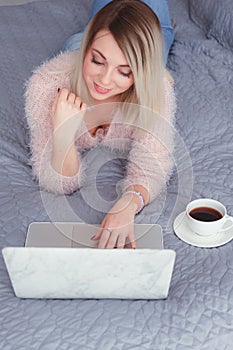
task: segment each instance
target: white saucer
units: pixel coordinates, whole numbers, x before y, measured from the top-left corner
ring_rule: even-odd
[[[189,227],[186,221],[185,212],[183,212],[178,215],[174,221],[173,227],[176,235],[182,240],[187,243],[198,247],[210,248],[217,247],[223,245],[232,240],[233,236],[233,230],[232,223],[229,227],[225,227],[223,232],[219,232],[213,235],[209,236],[201,236],[192,231]]]

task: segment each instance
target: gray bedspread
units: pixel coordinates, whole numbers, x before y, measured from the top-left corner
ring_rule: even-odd
[[[0,255],[0,349],[7,350],[98,350],[118,350],[207,349],[230,350],[233,346],[233,246],[231,242],[221,247],[208,249],[194,247],[183,242],[173,232],[172,224],[175,216],[183,210],[190,199],[202,197],[211,197],[222,201],[232,216],[233,170],[233,112],[233,49],[224,45],[213,35],[207,36],[203,29],[190,19],[189,2],[184,0],[170,0],[170,6],[175,32],[175,40],[169,59],[168,66],[174,78],[177,100],[177,136],[176,165],[166,193],[162,194],[159,199],[143,210],[137,218],[138,223],[158,222],[163,227],[165,247],[176,250],[177,257],[168,299],[159,301],[133,300],[25,300],[15,297],[3,260]],[[23,246],[28,225],[33,221],[70,220],[70,212],[62,211],[61,197],[41,191],[32,177],[28,145],[29,134],[24,111],[24,101],[25,83],[36,66],[58,53],[65,39],[80,29],[87,19],[91,0],[50,0],[9,7],[0,6],[0,208],[1,217],[0,246]],[[82,191],[67,197],[67,205],[80,220],[92,223],[100,222],[104,214],[93,205],[95,195],[101,196],[106,202],[114,200],[114,187],[123,175],[121,168],[123,160],[103,149],[97,149],[90,153],[89,160],[93,167],[88,171],[86,183]],[[97,191],[93,191],[96,173]],[[103,160],[103,165],[99,170],[98,163]],[[85,198],[91,199],[88,204]]]

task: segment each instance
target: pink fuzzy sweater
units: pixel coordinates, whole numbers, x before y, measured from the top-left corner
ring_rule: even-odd
[[[166,112],[163,119],[166,121],[165,126],[159,126],[159,138],[149,133],[141,139],[136,141],[133,135],[133,131],[131,127],[125,128],[123,123],[111,123],[108,130],[98,129],[96,135],[92,136],[88,131],[83,121],[81,127],[81,135],[76,143],[78,153],[81,149],[90,149],[101,143],[112,149],[129,150],[127,169],[125,177],[122,183],[122,192],[130,185],[142,185],[150,192],[150,201],[156,198],[160,192],[164,189],[173,167],[173,159],[172,154],[174,146],[173,138],[174,134],[173,122],[176,106],[173,88],[169,81],[165,79],[166,105]],[[62,53],[48,61],[47,61],[37,68],[26,84],[25,103],[25,107],[26,115],[31,134],[31,148],[33,172],[41,187],[51,192],[59,194],[69,194],[81,187],[85,177],[85,156],[81,163],[79,171],[77,175],[72,177],[63,176],[55,171],[52,167],[50,162],[51,156],[51,137],[52,133],[51,120],[51,109],[59,88],[65,87],[70,88],[70,77],[68,71],[73,53]],[[55,73],[64,68],[64,73]],[[115,122],[119,121],[116,113]]]

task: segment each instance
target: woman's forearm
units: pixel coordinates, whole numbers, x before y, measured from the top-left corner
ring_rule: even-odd
[[[62,139],[62,143],[58,135],[55,134],[54,136],[53,134],[52,147],[51,164],[54,170],[64,176],[69,176],[71,177],[77,175],[77,174],[79,170],[79,166],[80,164],[78,154],[74,141],[66,140]]]

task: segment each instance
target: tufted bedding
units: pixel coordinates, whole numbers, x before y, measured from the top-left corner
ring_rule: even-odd
[[[174,233],[172,224],[176,216],[183,210],[190,199],[209,197],[222,201],[227,207],[229,214],[233,215],[232,197],[233,189],[233,92],[233,58],[232,37],[228,33],[233,31],[231,12],[217,6],[207,27],[198,22],[205,14],[200,1],[175,0],[169,2],[171,15],[175,31],[175,41],[169,57],[168,67],[174,78],[177,101],[175,167],[166,192],[142,211],[137,217],[136,223],[159,223],[163,229],[165,248],[175,249],[177,256],[168,299],[156,301],[138,300],[47,300],[19,299],[15,297],[3,260],[0,255],[0,349],[7,350],[127,350],[131,349],[146,350],[167,350],[208,349],[231,350],[233,341],[233,241],[217,248],[198,248],[184,243]],[[58,53],[65,39],[84,26],[92,0],[48,0],[13,6],[0,6],[0,204],[1,222],[0,247],[13,246],[23,246],[28,225],[34,221],[70,221],[75,220],[97,223],[101,222],[104,214],[97,205],[101,196],[107,210],[116,196],[115,187],[124,175],[122,170],[125,160],[122,155],[114,154],[103,148],[93,150],[89,155],[85,186],[79,191],[70,196],[64,197],[41,191],[32,177],[29,144],[29,132],[25,118],[24,105],[25,83],[36,66]],[[198,10],[202,11],[202,17],[198,16]],[[230,1],[226,1],[226,5],[232,6]]]

